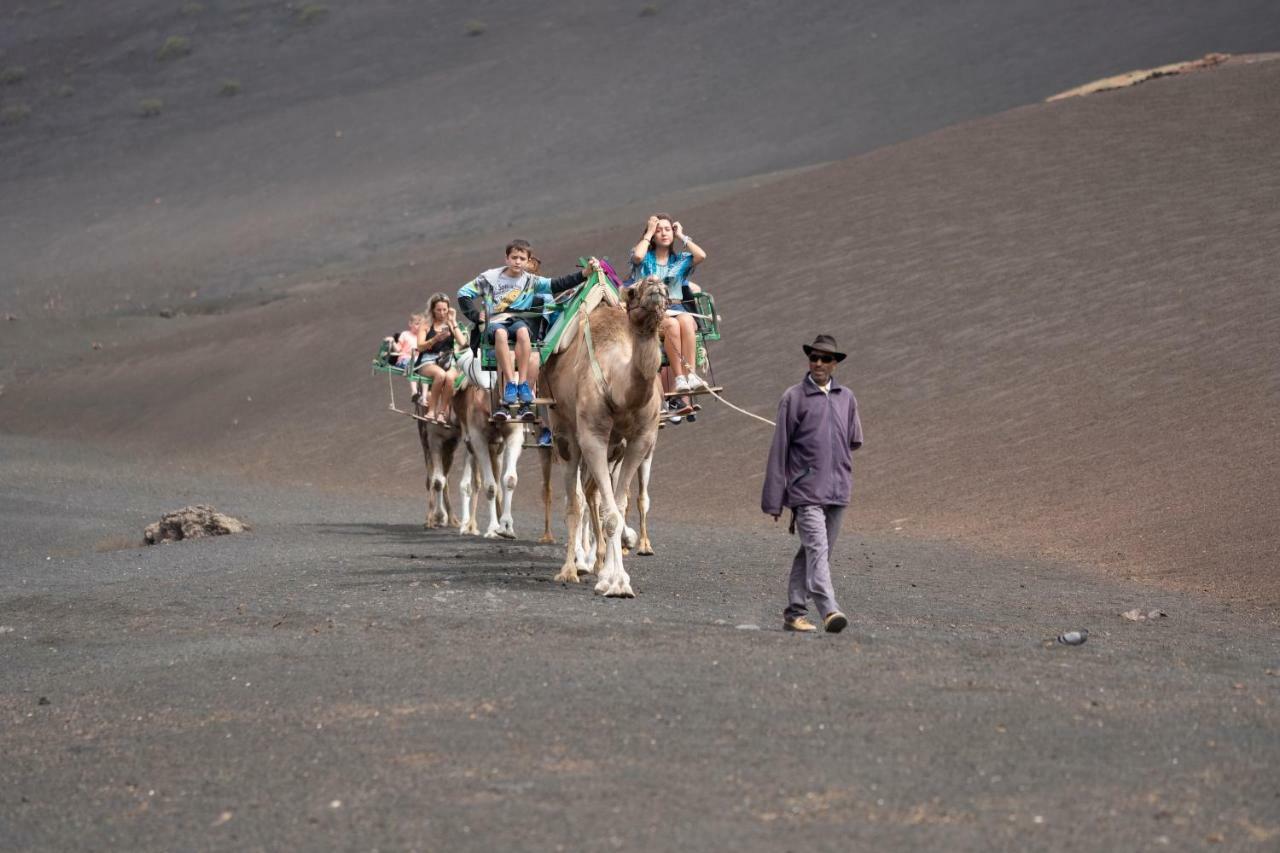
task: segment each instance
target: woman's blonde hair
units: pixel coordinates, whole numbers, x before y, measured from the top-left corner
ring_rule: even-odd
[[[451,304],[450,296],[443,292],[437,292],[430,297],[426,311],[426,316],[429,321],[434,322],[434,309],[436,305],[442,302],[446,304]]]

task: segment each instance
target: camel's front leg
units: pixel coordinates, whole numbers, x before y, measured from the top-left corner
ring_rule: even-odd
[[[518,484],[518,462],[523,446],[523,426],[515,426],[507,428],[502,448],[501,462],[502,511],[498,533],[501,537],[515,539],[513,516],[513,502],[514,492]]]
[[[652,435],[628,442],[622,459],[616,471],[611,491],[606,492],[606,496],[613,499],[609,502],[616,507],[625,505],[631,482],[643,461],[651,455],[655,440]],[[615,579],[610,585],[606,595],[633,595],[629,582],[629,578],[622,565],[621,552],[621,536],[610,537],[609,545],[611,550],[616,542],[618,548]],[[620,513],[618,517],[620,522],[625,516]],[[607,554],[606,561],[611,558]]]
[[[597,482],[600,505],[601,535],[605,542],[605,556],[596,591],[610,597],[634,597],[627,574],[622,564],[621,531],[623,526],[610,476],[606,440],[588,432],[579,439],[582,452],[583,468]]]
[[[430,491],[429,508],[427,527],[434,528],[448,523],[447,468],[443,458],[442,437],[434,436],[430,442],[431,446],[430,451],[431,458],[429,487]]]
[[[640,464],[638,471],[638,487],[637,506],[639,517],[639,540],[636,552],[638,556],[650,556],[654,554],[648,532],[647,521],[650,505],[649,485],[653,454],[652,450],[644,458]]]
[[[434,476],[430,465],[428,465],[425,482],[426,500],[426,509],[423,526],[426,529],[430,529],[436,526],[434,520],[436,515],[435,506],[435,494],[433,490],[433,486]]]
[[[628,496],[624,495],[618,505],[623,522],[621,538],[623,555],[627,556],[636,545],[638,538],[637,532],[627,524],[627,517],[629,506]],[[615,462],[611,464],[611,482],[615,481],[619,473],[622,459],[620,455]]]
[[[498,503],[499,490],[494,471],[495,463],[492,449],[486,441],[483,446],[486,456],[478,462],[483,484],[482,488],[488,511],[489,523],[483,538],[498,538],[500,529]]]
[[[545,447],[538,448],[541,466],[543,489],[544,523],[544,532],[539,540],[539,544],[554,544],[554,537],[551,530],[552,508],[552,491],[551,478],[553,458],[551,448]]]
[[[423,453],[426,472],[425,477],[426,506],[423,524],[424,528],[431,528],[434,513],[432,485],[433,477],[433,460],[429,435],[424,424],[418,423],[418,432]]]
[[[565,560],[559,573],[555,576],[555,580],[563,582],[578,582],[578,575],[583,561],[578,547],[580,542],[579,528],[582,520],[583,494],[580,485],[578,471],[579,467],[576,448],[571,448],[570,457],[565,466],[564,487],[566,498],[566,513],[565,517],[567,546]]]
[[[591,571],[599,576],[604,570],[607,538],[603,535],[601,511],[600,489],[593,479],[588,478],[584,486],[584,498],[586,509],[583,526],[585,532],[584,541],[584,557],[594,552],[595,556],[591,563]]]
[[[465,535],[479,535],[476,519],[478,507],[478,498],[479,484],[476,469],[478,465],[475,455],[473,445],[468,441],[464,449],[464,465],[460,480],[461,510],[462,514],[459,520],[459,533]]]
[[[575,479],[578,491],[577,498],[582,509],[580,513],[576,532],[574,534],[576,539],[575,552],[579,570],[585,573],[593,573],[595,569],[589,556],[594,550],[593,521],[592,514],[595,510],[587,499],[580,476]]]
[[[442,486],[441,493],[443,504],[443,524],[448,527],[455,527],[459,524],[459,520],[455,512],[451,502],[448,483],[448,477],[451,471],[457,449],[457,439],[447,435],[442,441],[441,460],[442,464],[441,471]]]
[[[623,495],[622,499],[619,503],[619,510],[623,520],[623,526],[621,536],[622,547],[624,556],[630,553],[635,546],[638,540],[638,534],[634,529],[627,524],[627,517],[629,506],[628,495]]]

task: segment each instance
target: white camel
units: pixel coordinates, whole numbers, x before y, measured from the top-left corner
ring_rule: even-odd
[[[476,533],[475,508],[473,497],[477,472],[488,504],[490,521],[483,537],[514,539],[513,499],[518,480],[518,463],[523,444],[523,424],[519,422],[494,423],[490,419],[491,410],[488,390],[473,384],[463,389],[454,399],[454,410],[464,434],[469,457],[464,469],[460,487],[463,499],[463,515],[458,526],[461,533]]]

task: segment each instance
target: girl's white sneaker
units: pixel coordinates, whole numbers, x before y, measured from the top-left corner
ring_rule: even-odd
[[[674,384],[674,390],[677,392],[687,392],[691,390],[689,379],[686,375],[681,375],[676,378]]]

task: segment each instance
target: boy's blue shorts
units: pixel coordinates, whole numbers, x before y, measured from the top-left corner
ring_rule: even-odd
[[[486,325],[485,334],[485,341],[490,344],[494,344],[496,332],[499,328],[506,329],[509,342],[513,342],[518,331],[522,328],[528,330],[532,339],[533,331],[523,318],[511,318],[506,320],[490,322]]]

